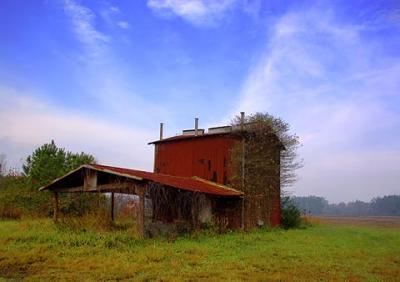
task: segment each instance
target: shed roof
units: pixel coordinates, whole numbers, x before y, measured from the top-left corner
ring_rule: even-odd
[[[40,188],[39,190],[52,190],[57,183],[69,177],[80,170],[89,169],[115,175],[124,177],[138,181],[150,181],[169,186],[173,188],[189,191],[211,194],[221,196],[238,196],[243,195],[243,193],[230,187],[213,182],[195,176],[191,177],[182,177],[163,174],[131,169],[94,164],[83,165],[78,168],[55,180],[49,184]]]

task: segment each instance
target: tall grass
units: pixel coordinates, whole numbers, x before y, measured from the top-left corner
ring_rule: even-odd
[[[25,220],[18,221],[10,220],[0,221],[0,276],[6,279],[51,280],[68,280],[72,281],[93,280],[137,280],[141,281],[158,280],[170,281],[189,280],[279,280],[287,281],[334,280],[360,281],[364,280],[381,281],[395,281],[400,275],[400,242],[399,229],[345,226],[316,225],[306,229],[283,230],[279,229],[260,229],[248,233],[234,232],[221,235],[199,233],[179,237],[171,243],[166,238],[137,239],[130,229],[102,230],[64,228],[47,219]]]

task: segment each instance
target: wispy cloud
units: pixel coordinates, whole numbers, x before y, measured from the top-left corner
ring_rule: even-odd
[[[64,9],[66,13],[69,17],[73,26],[73,29],[79,40],[84,44],[91,56],[96,56],[100,53],[102,46],[110,40],[109,36],[108,36],[96,29],[95,24],[95,20],[96,16],[90,9],[84,6],[78,4],[72,0],[64,0]]]
[[[295,12],[289,13],[281,17],[271,29],[268,46],[262,56],[250,71],[241,91],[241,97],[236,110],[251,111],[268,111],[287,120],[301,137],[304,145],[301,152],[305,160],[305,166],[300,172],[301,179],[293,189],[297,194],[321,194],[333,200],[354,199],[361,196],[365,200],[377,195],[377,191],[383,194],[393,192],[400,182],[400,174],[393,173],[393,167],[400,167],[400,148],[395,144],[400,144],[400,114],[393,109],[392,104],[400,101],[398,90],[400,86],[398,78],[400,71],[400,57],[382,57],[382,43],[363,38],[363,32],[368,31],[369,26],[340,23],[330,9]],[[369,179],[366,175],[382,180],[381,182]],[[390,162],[384,163],[390,155]]]
[[[115,13],[119,13],[120,11],[119,7],[116,6],[112,6],[109,8],[110,12]]]
[[[152,109],[152,113],[161,115],[165,112],[161,107],[150,102],[134,92],[134,87],[128,78],[124,76],[121,65],[116,59],[118,55],[114,51],[110,36],[104,34],[95,28],[95,14],[92,10],[85,6],[78,4],[72,0],[66,0],[64,3],[64,9],[72,24],[71,28],[74,32],[77,38],[84,46],[85,50],[76,56],[77,66],[74,70],[75,79],[79,83],[81,94],[91,96],[98,107],[105,108],[113,115],[125,120],[136,120],[139,122],[145,122],[150,119],[144,117],[142,110],[131,111],[133,106],[137,109]],[[108,6],[106,10],[109,15],[115,15],[121,12],[119,8],[115,6]],[[129,22],[121,21],[117,24],[121,28],[129,28]],[[114,17],[108,20],[114,22]]]
[[[120,19],[122,18],[122,14],[120,8],[116,6],[106,6],[108,7],[101,9],[100,14],[103,19],[108,25],[113,26],[117,26],[123,29],[128,29],[130,26],[128,21]]]
[[[113,165],[130,167],[151,170],[152,154],[153,148],[147,144],[155,135],[134,125],[127,127],[122,124],[96,118],[77,112],[68,111],[53,105],[47,104],[34,98],[34,94],[29,92],[22,92],[11,88],[0,87],[0,141],[0,148],[7,156],[10,165],[20,165],[19,158],[24,158],[39,146],[54,139],[58,145],[77,152],[83,151],[94,154],[99,162]]]
[[[147,6],[160,15],[167,17],[174,15],[178,16],[196,25],[206,25],[214,23],[218,19],[222,17],[224,13],[235,3],[235,0],[214,0],[216,1],[208,0],[148,0]]]
[[[130,26],[128,22],[124,21],[119,21],[117,24],[120,28],[125,29],[129,29]]]

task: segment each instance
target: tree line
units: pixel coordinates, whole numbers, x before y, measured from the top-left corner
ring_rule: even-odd
[[[385,195],[387,196],[377,197],[368,202],[360,201],[358,200],[346,203],[342,202],[337,204],[328,202],[325,198],[316,196],[291,197],[293,202],[304,214],[319,215],[355,216],[400,216],[400,195]]]

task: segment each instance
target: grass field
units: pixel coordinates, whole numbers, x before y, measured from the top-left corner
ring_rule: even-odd
[[[258,230],[248,233],[235,232],[223,235],[198,235],[177,238],[173,243],[165,239],[133,239],[129,231],[107,232],[73,231],[55,226],[51,220],[42,219],[15,221],[0,221],[0,280],[28,280],[39,281],[48,280],[81,281],[120,280],[160,280],[169,281],[192,280],[238,280],[263,281],[267,280],[304,281],[316,280],[321,281],[400,281],[400,230],[396,225],[376,226],[372,224],[365,226],[345,221],[332,223],[324,218],[314,219],[315,224],[305,229],[289,230]]]

